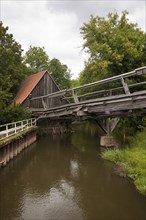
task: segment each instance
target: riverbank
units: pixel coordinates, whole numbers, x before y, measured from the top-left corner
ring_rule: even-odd
[[[110,150],[106,151],[102,154],[102,158],[109,160],[116,163],[115,170],[115,172],[122,176],[127,176],[131,178],[133,180],[136,187],[138,191],[144,195],[146,195],[146,147],[146,130],[143,131],[138,133],[131,140],[131,144],[123,149]]]

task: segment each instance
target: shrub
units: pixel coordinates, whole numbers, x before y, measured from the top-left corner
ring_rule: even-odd
[[[19,105],[11,105],[0,109],[1,113],[0,116],[0,124],[4,124],[13,122],[26,119],[31,117],[31,113],[30,110],[25,109],[23,108]]]

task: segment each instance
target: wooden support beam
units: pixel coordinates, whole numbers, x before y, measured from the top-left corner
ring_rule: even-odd
[[[57,97],[64,96],[65,95],[67,90],[61,90],[63,91],[59,91],[52,93],[42,96],[32,98],[29,100],[35,100],[44,98],[48,98],[48,99]]]
[[[120,120],[120,118],[114,118],[112,119],[111,120],[111,132],[113,132],[113,131]]]
[[[75,90],[73,88],[72,92],[75,104],[76,103],[80,102],[79,101]]]
[[[97,120],[96,118],[96,121],[98,125],[107,135],[107,136],[111,136],[113,131],[120,119],[118,118],[116,118],[112,119],[108,117],[109,118],[105,118],[105,119],[101,121],[100,119]]]
[[[121,77],[121,81],[125,92],[126,94],[130,94],[130,91],[128,85],[125,81],[123,77]]]
[[[99,119],[93,117],[96,122],[101,129],[105,134],[107,134],[107,130],[104,124],[103,119],[102,121]]]
[[[44,110],[45,109],[47,109],[47,107],[46,103],[42,97],[42,102]]]
[[[112,134],[111,129],[110,118],[106,118],[106,124],[107,136],[111,136],[111,132]]]

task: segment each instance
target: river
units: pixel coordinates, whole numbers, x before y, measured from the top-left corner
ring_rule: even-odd
[[[104,220],[142,220],[146,219],[146,198],[137,192],[131,180],[114,175],[113,164],[100,158],[101,150],[99,146],[99,138],[96,132],[76,130],[73,134],[67,135],[48,137],[50,136],[41,137],[37,142],[26,149],[16,158],[10,162],[7,166],[0,169],[0,220],[17,220],[21,219],[28,220],[58,220],[91,220],[95,219]]]

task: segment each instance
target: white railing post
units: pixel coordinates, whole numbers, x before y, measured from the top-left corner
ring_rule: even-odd
[[[6,137],[8,137],[8,125],[6,125]]]
[[[14,132],[16,135],[16,127],[17,127],[15,122],[14,125]]]

